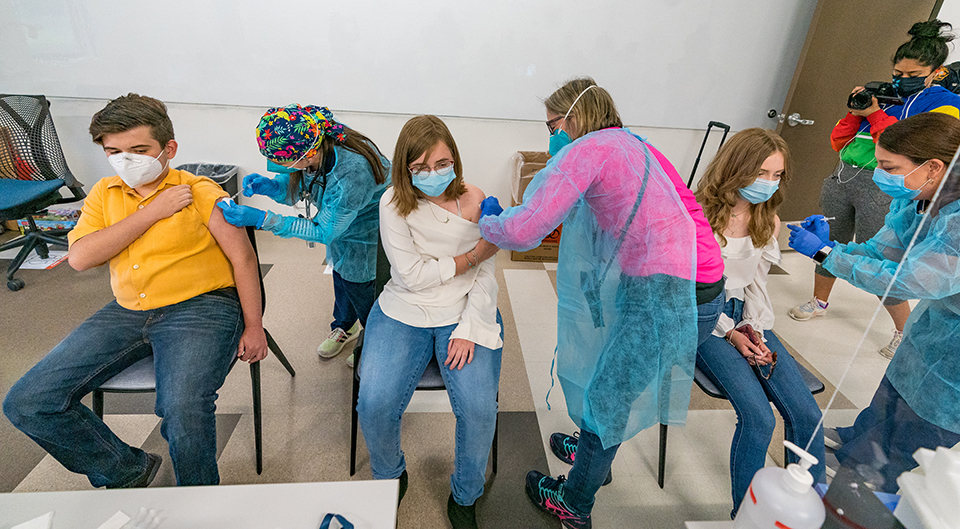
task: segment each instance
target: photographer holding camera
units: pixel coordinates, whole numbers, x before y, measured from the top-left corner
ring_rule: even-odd
[[[830,224],[831,239],[839,243],[847,243],[853,240],[867,241],[882,227],[892,199],[881,191],[871,178],[877,163],[874,153],[876,140],[884,129],[897,121],[925,112],[940,112],[960,118],[960,97],[941,86],[932,84],[935,72],[942,66],[948,55],[947,43],[955,37],[940,30],[953,28],[949,23],[931,20],[914,24],[909,31],[912,38],[898,48],[893,58],[893,83],[871,83],[854,88],[848,99],[849,113],[834,126],[831,136],[831,145],[840,155],[838,166],[824,182],[821,193],[820,206],[824,215],[836,218]],[[794,320],[803,321],[825,314],[829,296],[836,278],[821,266],[817,264],[813,299],[787,311]],[[892,358],[902,338],[904,325],[910,313],[909,305],[903,300],[887,298],[885,306],[896,327],[891,342],[879,351],[883,357]]]

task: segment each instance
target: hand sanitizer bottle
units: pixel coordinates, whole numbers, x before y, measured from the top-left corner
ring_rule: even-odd
[[[821,498],[812,487],[814,480],[808,469],[819,461],[816,458],[789,441],[784,441],[784,445],[800,457],[800,463],[789,464],[786,469],[774,467],[766,467],[757,471],[742,502],[733,525],[733,529],[819,529],[825,520],[825,511]]]

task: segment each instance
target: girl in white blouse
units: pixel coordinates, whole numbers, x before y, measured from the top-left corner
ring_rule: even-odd
[[[448,500],[448,515],[454,527],[476,527],[475,501],[483,494],[487,462],[495,429],[502,346],[502,323],[496,306],[498,286],[495,276],[495,247],[482,239],[477,223],[484,194],[480,189],[464,182],[460,157],[454,139],[443,122],[435,116],[418,116],[407,122],[399,136],[393,160],[393,187],[386,191],[380,201],[380,231],[384,249],[391,266],[391,277],[369,315],[361,361],[358,412],[375,479],[401,479],[400,498],[406,490],[407,474],[400,444],[400,419],[429,360],[436,355],[456,418],[455,471],[451,478],[452,493]]]
[[[730,466],[734,516],[756,471],[763,467],[776,421],[769,404],[773,403],[784,419],[786,439],[804,448],[813,434],[818,432],[808,451],[820,462],[810,470],[819,483],[824,481],[824,446],[821,429],[817,428],[821,414],[792,357],[773,332],[774,315],[767,287],[767,278],[771,265],[780,263],[781,256],[777,238],[781,223],[776,213],[784,198],[779,186],[789,179],[790,159],[786,143],[773,132],[756,128],[737,133],[723,146],[708,167],[695,193],[720,245],[724,262],[726,303],[712,335],[698,347],[696,364],[723,392],[736,410],[738,421],[731,448]]]

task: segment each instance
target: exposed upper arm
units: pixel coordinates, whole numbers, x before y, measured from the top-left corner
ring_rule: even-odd
[[[211,234],[223,250],[226,255],[231,262],[235,263],[239,260],[256,258],[248,237],[245,228],[233,226],[224,219],[220,208],[214,206],[208,222],[208,228]]]
[[[480,204],[486,197],[483,191],[476,186],[465,182],[466,189],[466,193],[460,197],[462,215],[464,219],[474,222],[478,222],[480,218]]]
[[[774,219],[775,223],[774,233],[773,234],[774,238],[778,238],[779,236],[780,231],[781,227],[781,221],[778,215],[775,215]]]

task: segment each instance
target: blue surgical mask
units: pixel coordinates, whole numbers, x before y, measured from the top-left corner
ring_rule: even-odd
[[[299,171],[299,169],[283,166],[272,161],[268,160],[267,163],[267,171],[270,172],[275,173],[290,174]]]
[[[758,204],[769,200],[777,190],[779,186],[779,179],[774,181],[758,178],[751,184],[744,188],[739,189],[740,196],[752,204]]]
[[[566,131],[558,128],[550,135],[548,152],[551,156],[555,156],[562,148],[572,143],[572,139],[569,136]]]
[[[878,167],[874,169],[873,180],[883,192],[896,199],[908,199],[913,200],[919,195],[923,187],[932,180],[928,180],[917,189],[911,189],[906,187],[905,182],[905,177],[923,166],[926,162],[905,175],[898,175],[892,174]]]
[[[447,188],[456,177],[453,165],[439,171],[421,172],[412,174],[412,182],[414,186],[430,197],[437,197],[444,193]]]

